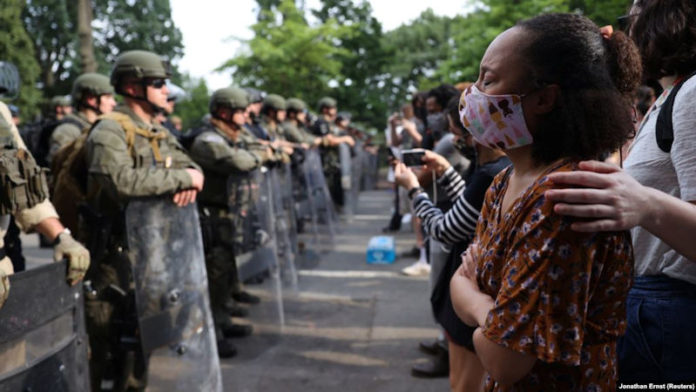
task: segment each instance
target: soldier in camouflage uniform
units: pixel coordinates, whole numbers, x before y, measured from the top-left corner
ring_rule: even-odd
[[[98,122],[92,129],[85,143],[88,172],[87,190],[90,212],[83,215],[94,260],[87,274],[93,290],[85,297],[86,319],[91,348],[90,367],[93,392],[106,388],[121,391],[138,391],[145,390],[148,360],[143,353],[137,328],[137,318],[135,314],[134,287],[130,261],[128,257],[123,211],[131,199],[152,196],[170,195],[175,204],[182,206],[195,202],[197,194],[203,188],[203,175],[201,170],[186,154],[181,146],[167,130],[154,122],[155,115],[166,105],[168,91],[165,83],[169,75],[168,66],[157,54],[144,51],[130,51],[119,55],[111,72],[111,82],[116,92],[124,98],[124,104]]]
[[[338,149],[338,145],[342,143],[346,143],[352,147],[356,144],[352,137],[340,131],[335,124],[337,113],[337,103],[333,98],[325,97],[318,102],[319,117],[312,127],[312,133],[323,138],[321,150],[322,163],[327,184],[333,200],[336,205],[343,206],[344,202],[344,197],[341,182],[341,175]]]
[[[310,133],[306,126],[306,106],[305,102],[297,98],[291,98],[286,101],[286,119],[282,124],[284,132],[285,138],[290,142],[302,145],[304,148],[315,147],[322,144],[322,138],[314,135]]]
[[[5,253],[3,239],[12,214],[21,229],[28,232],[35,230],[46,236],[54,244],[54,261],[69,260],[67,278],[69,283],[76,284],[82,279],[89,265],[90,256],[86,249],[71,237],[71,233],[62,225],[54,208],[48,199],[48,191],[44,172],[40,170],[22,140],[16,127],[12,121],[8,107],[0,100],[0,187],[2,191],[0,195],[0,308],[3,305],[9,294],[10,289],[8,276],[14,273],[12,265]],[[19,84],[19,76],[14,65],[0,61],[0,98],[11,97],[17,93]],[[18,178],[24,181],[19,183]]]
[[[211,116],[210,124],[198,130],[190,149],[191,157],[203,168],[206,178],[206,183],[199,199],[200,216],[205,245],[210,297],[220,357],[230,357],[236,355],[236,350],[229,338],[250,335],[251,326],[235,324],[230,319],[226,305],[232,283],[232,297],[241,302],[258,302],[258,298],[242,290],[234,257],[250,249],[255,244],[250,244],[245,219],[253,219],[250,172],[260,167],[270,154],[269,148],[263,146],[249,137],[242,137],[245,119],[244,112],[248,105],[247,92],[238,88],[230,87],[215,91],[211,98],[209,107]]]
[[[85,73],[74,80],[71,97],[74,106],[77,111],[66,115],[62,118],[59,125],[55,128],[50,136],[49,147],[47,162],[51,165],[53,157],[57,151],[79,137],[83,131],[92,125],[99,115],[110,113],[116,105],[113,95],[114,91],[107,76],[95,73]]]

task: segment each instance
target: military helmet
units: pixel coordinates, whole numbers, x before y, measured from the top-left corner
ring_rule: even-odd
[[[264,98],[263,103],[263,107],[273,109],[277,111],[280,110],[286,110],[286,100],[282,96],[275,94],[269,94]]]
[[[286,101],[286,107],[288,111],[292,111],[301,112],[305,110],[306,106],[305,102],[300,99],[296,98],[291,98]]]
[[[258,103],[263,102],[263,94],[261,91],[254,88],[253,88],[248,87],[243,89],[248,95],[250,105],[252,103]]]
[[[137,79],[150,78],[169,78],[171,75],[169,63],[158,55],[152,52],[140,50],[133,50],[122,53],[117,57],[111,73],[111,84],[116,87],[116,91],[119,92],[119,85],[122,78],[127,76],[131,76]]]
[[[113,94],[114,90],[107,76],[96,73],[86,73],[77,77],[74,82],[71,95],[74,103],[75,101],[78,105],[84,97],[86,93],[98,97],[105,94]]]
[[[71,100],[69,96],[59,95],[60,96],[56,96],[52,97],[50,103],[53,108],[61,106],[71,106]]]
[[[0,61],[0,98],[13,98],[17,96],[19,91],[20,84],[20,80],[19,73],[17,69],[13,64],[8,62]]]
[[[248,94],[242,89],[235,87],[228,87],[226,88],[218,89],[212,94],[209,105],[209,109],[210,113],[215,113],[219,108],[224,107],[232,109],[245,109],[249,104]]]
[[[336,100],[330,97],[324,97],[319,100],[318,105],[318,109],[321,111],[324,107],[330,108],[334,108],[338,105],[337,104]]]

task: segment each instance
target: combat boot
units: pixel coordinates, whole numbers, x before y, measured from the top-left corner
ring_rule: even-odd
[[[218,355],[221,358],[231,358],[237,355],[237,350],[236,346],[232,343],[231,339],[225,338],[217,341]]]
[[[233,293],[232,297],[236,301],[240,303],[254,304],[258,304],[260,302],[260,298],[245,291],[241,291],[237,293]]]
[[[251,325],[236,324],[231,322],[220,327],[222,333],[225,338],[242,337],[248,336],[252,333],[253,329]]]

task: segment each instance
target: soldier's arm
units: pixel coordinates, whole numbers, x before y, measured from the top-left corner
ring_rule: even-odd
[[[239,148],[236,149],[228,145],[226,141],[219,135],[211,133],[207,133],[200,136],[195,140],[191,149],[191,153],[195,160],[207,170],[219,173],[226,174],[236,171],[249,171],[259,167],[262,163],[262,159],[254,152]]]
[[[129,152],[125,138],[125,133],[117,122],[109,120],[103,120],[92,132],[88,139],[87,146],[87,158],[90,176],[113,194],[126,198],[131,197],[153,196],[174,193],[183,189],[191,188],[193,184],[192,178],[185,169],[172,169],[153,167],[134,167],[134,161]]]

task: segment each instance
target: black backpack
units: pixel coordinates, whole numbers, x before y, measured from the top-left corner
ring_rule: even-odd
[[[676,84],[663,104],[658,115],[656,126],[656,140],[659,147],[662,151],[669,153],[671,149],[674,140],[673,121],[672,115],[675,98],[683,84],[696,74],[696,71],[681,80],[678,84]]]
[[[31,151],[37,163],[43,167],[49,167],[49,164],[47,160],[50,148],[50,138],[57,127],[63,124],[68,123],[72,124],[78,127],[81,131],[84,127],[78,120],[70,117],[66,117],[60,120],[53,120],[46,123],[41,129],[33,151]]]

